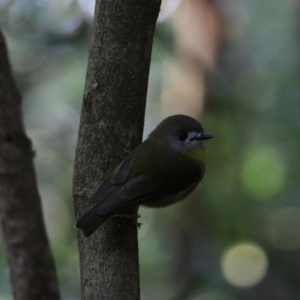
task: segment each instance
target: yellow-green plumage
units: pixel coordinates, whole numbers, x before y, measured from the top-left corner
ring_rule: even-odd
[[[211,138],[211,136],[204,133],[202,126],[195,120],[189,117],[181,115],[176,115],[168,118],[161,122],[143,143],[133,150],[107,178],[89,201],[95,206],[89,211],[76,223],[76,227],[82,230],[86,236],[91,235],[109,215],[117,214],[130,207],[141,205],[152,207],[160,207],[167,206],[180,200],[185,198],[194,189],[204,176],[205,169],[204,158],[204,140]]]

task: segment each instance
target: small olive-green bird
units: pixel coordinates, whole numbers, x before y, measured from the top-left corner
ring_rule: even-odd
[[[199,122],[192,118],[184,115],[175,115],[167,118],[160,123],[151,133],[147,139],[130,153],[116,168],[101,185],[94,195],[90,198],[90,203],[95,205],[78,220],[75,227],[83,231],[85,236],[90,236],[101,224],[107,217],[117,214],[128,208],[143,205],[150,207],[164,207],[174,203],[187,197],[195,188],[202,179],[205,171],[204,154],[204,147],[207,140],[213,137],[205,132],[203,128]]]

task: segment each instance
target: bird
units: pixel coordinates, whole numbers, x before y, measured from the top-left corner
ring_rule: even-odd
[[[149,134],[148,138],[133,150],[111,173],[103,182],[88,202],[94,206],[89,210],[79,219],[75,225],[77,229],[81,230],[86,237],[92,235],[101,224],[110,216],[118,215],[124,210],[142,205],[148,207],[154,208],[165,207],[184,199],[193,191],[203,178],[205,172],[204,149],[207,140],[213,136],[205,132],[201,124],[194,118],[184,115],[174,115],[166,118]]]

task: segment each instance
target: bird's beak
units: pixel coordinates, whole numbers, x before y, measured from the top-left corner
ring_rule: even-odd
[[[201,136],[200,140],[201,138],[201,140],[205,140],[213,138],[213,136],[209,134],[205,133],[202,133]]]
[[[202,132],[204,133],[192,133],[191,136],[190,141],[196,140],[200,141],[201,140],[205,140],[213,138],[213,136],[209,134]]]

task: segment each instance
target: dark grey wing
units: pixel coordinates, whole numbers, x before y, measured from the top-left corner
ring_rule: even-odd
[[[142,177],[137,177],[130,180],[125,184],[126,188],[122,188],[120,191],[105,198],[100,202],[95,204],[93,208],[91,209],[80,218],[75,225],[76,228],[82,230],[85,236],[90,236],[101,224],[109,215],[117,212],[127,207],[128,201],[131,196],[129,192],[128,196],[127,193],[133,189],[134,191],[134,186],[139,187],[140,182],[143,182]]]
[[[188,159],[181,157],[178,158],[177,153],[171,155],[160,157],[160,152],[155,156],[149,157],[152,159],[137,167],[145,170],[147,165],[151,164],[148,170],[142,174],[138,174],[134,170],[123,184],[116,189],[114,193],[107,197],[104,201],[99,204],[97,212],[100,216],[116,213],[129,207],[144,204],[154,207],[159,207],[166,206],[182,199],[188,195],[196,186],[203,177],[204,169],[195,164]],[[175,171],[172,167],[175,161],[177,163]],[[149,158],[148,154],[142,158]],[[144,163],[140,159],[138,163]]]
[[[200,180],[196,179],[190,184],[187,186],[180,186],[176,181],[172,187],[165,186],[165,184],[157,184],[157,182],[147,178],[144,174],[131,179],[115,194],[109,197],[103,202],[98,205],[97,215],[102,216],[120,212],[125,209],[133,206],[145,204],[146,206],[153,207],[162,207],[167,206],[184,198],[196,187]]]
[[[123,188],[122,188],[115,194],[108,196],[98,203],[78,220],[76,224],[76,228],[82,230],[85,236],[90,236],[101,224],[109,215],[117,212],[129,206],[133,206],[131,203],[130,198],[132,200],[133,192],[138,193],[140,185],[143,181],[142,175],[141,177],[136,177],[128,181]],[[143,195],[137,195],[135,196],[147,197],[143,192]],[[98,195],[100,195],[100,191]]]
[[[105,199],[111,195],[114,191],[115,187],[120,185],[124,183],[128,178],[132,169],[133,165],[133,162],[132,155],[130,155],[122,161],[108,177],[108,178],[104,180],[104,181],[99,188],[95,193],[90,199],[89,202],[90,204],[98,202]]]
[[[115,194],[105,199],[105,201],[99,204],[97,212],[99,216],[103,216],[111,214],[116,213],[125,209],[132,206],[139,205],[154,198],[159,198],[165,195],[160,189],[153,189],[153,185],[151,183],[144,175],[141,175],[131,179]]]

